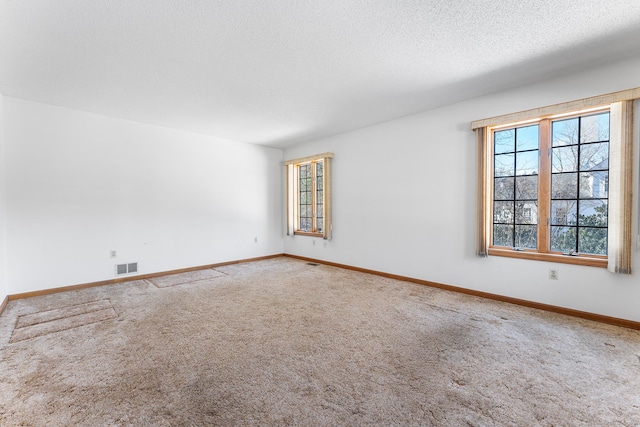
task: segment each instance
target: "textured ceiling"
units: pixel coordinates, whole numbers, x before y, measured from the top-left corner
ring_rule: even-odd
[[[508,87],[638,49],[640,37],[640,0],[397,0],[181,0],[0,0],[0,94],[207,134],[233,140],[280,147],[373,124]]]

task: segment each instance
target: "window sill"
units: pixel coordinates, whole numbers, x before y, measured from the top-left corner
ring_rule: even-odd
[[[584,255],[572,256],[565,255],[554,253],[541,253],[529,251],[515,251],[510,249],[496,248],[489,248],[488,253],[489,255],[543,261],[587,266],[603,268],[607,268],[608,262],[606,257]]]
[[[324,237],[323,233],[311,232],[298,231],[294,231],[294,235],[298,235],[316,237],[322,238]]]

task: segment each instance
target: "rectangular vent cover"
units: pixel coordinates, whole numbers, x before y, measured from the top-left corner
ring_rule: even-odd
[[[116,275],[121,275],[134,273],[138,272],[138,264],[136,261],[135,263],[117,264],[116,267]]]

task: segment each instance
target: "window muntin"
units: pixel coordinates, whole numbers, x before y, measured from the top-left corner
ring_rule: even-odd
[[[492,130],[493,165],[492,184],[492,226],[491,245],[541,253],[582,253],[603,256],[607,255],[608,208],[609,111],[600,111],[595,113],[574,116],[556,120],[542,119],[536,123]]]

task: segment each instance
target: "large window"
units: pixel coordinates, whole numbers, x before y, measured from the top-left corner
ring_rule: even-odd
[[[330,152],[318,155],[285,161],[287,186],[287,235],[308,235],[322,237],[330,240],[332,227],[331,220],[330,162],[333,156]]]
[[[478,144],[478,255],[491,255],[605,267],[614,272],[631,274],[633,223],[633,104],[640,96],[640,88],[614,93],[472,122]]]
[[[530,250],[571,255],[585,254],[607,256],[608,220],[608,193],[610,114],[608,110],[554,120],[546,119],[523,126],[492,129],[493,153],[493,207],[492,246],[511,248],[522,251]]]

